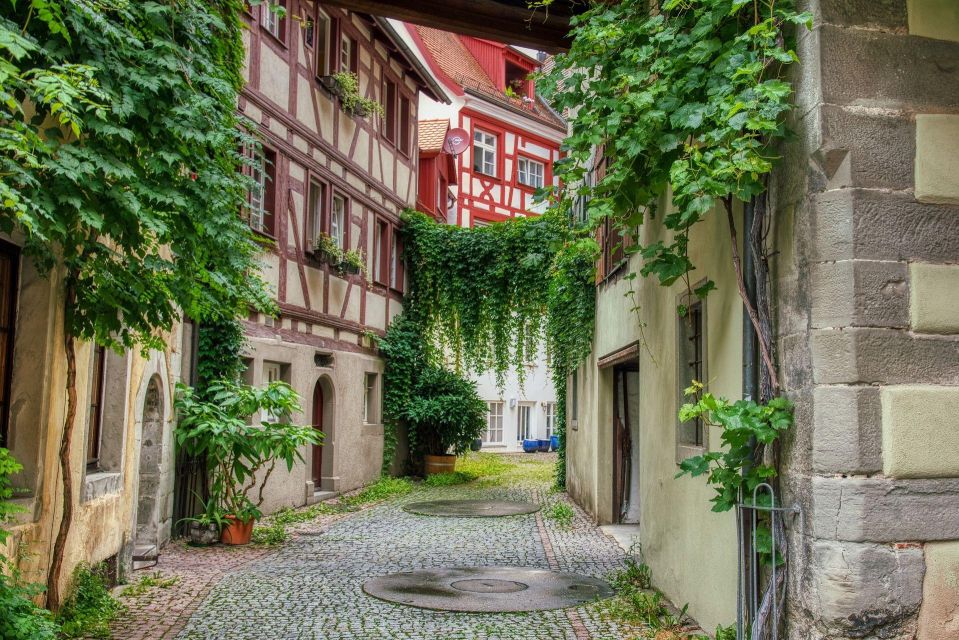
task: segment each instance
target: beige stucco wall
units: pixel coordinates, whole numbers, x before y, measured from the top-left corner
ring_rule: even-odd
[[[104,419],[101,436],[117,449],[115,465],[101,473],[87,473],[85,466],[85,445],[89,421],[93,348],[91,343],[79,343],[76,354],[78,411],[72,440],[71,461],[74,501],[74,519],[64,555],[62,585],[66,585],[75,566],[80,562],[98,562],[116,556],[122,572],[128,566],[132,555],[138,500],[143,405],[149,381],[156,375],[160,386],[163,418],[161,452],[157,460],[160,472],[150,497],[158,506],[153,542],[160,545],[169,538],[172,514],[172,393],[181,368],[179,323],[165,338],[170,346],[165,352],[153,352],[145,359],[136,351],[118,358],[123,369],[104,391],[105,396],[119,397],[118,410]],[[62,486],[58,453],[66,410],[66,360],[63,348],[63,296],[59,274],[54,273],[47,279],[42,278],[23,260],[14,352],[10,448],[25,469],[13,482],[27,491],[16,500],[26,511],[20,515],[2,552],[13,559],[19,556],[26,579],[44,582],[62,511]]]
[[[263,512],[270,513],[284,507],[302,506],[312,501],[314,491],[348,491],[376,480],[380,476],[383,448],[383,427],[379,419],[382,411],[376,411],[376,423],[364,423],[364,386],[366,372],[381,374],[383,369],[382,359],[371,355],[344,351],[333,351],[333,366],[319,368],[313,360],[316,352],[330,352],[305,345],[251,337],[247,354],[249,366],[245,381],[256,386],[265,385],[263,362],[279,363],[289,367],[288,382],[299,395],[302,412],[291,417],[298,424],[312,424],[314,388],[322,378],[325,382],[324,393],[324,439],[321,486],[315,487],[312,478],[313,447],[305,447],[300,451],[303,458],[289,473],[282,464],[271,474],[264,491]],[[256,500],[259,484],[252,495]]]
[[[690,613],[707,629],[735,621],[737,576],[735,514],[710,512],[713,492],[701,477],[676,479],[677,369],[676,358],[677,302],[687,289],[683,282],[662,288],[655,280],[633,280],[640,312],[634,313],[628,296],[630,281],[618,278],[599,286],[593,357],[579,368],[580,379],[578,428],[568,428],[568,492],[603,524],[613,518],[612,491],[612,369],[598,370],[595,357],[610,354],[638,340],[642,342],[639,359],[639,431],[641,503],[640,540],[656,586],[677,604],[690,603]],[[690,275],[691,284],[709,276],[718,286],[706,301],[707,381],[710,392],[733,399],[741,397],[741,303],[736,289],[728,242],[725,212],[714,211],[691,232],[690,257],[698,269]],[[640,241],[645,245],[664,237],[659,220],[645,223]],[[719,445],[719,432],[713,429],[708,441],[713,449]],[[634,256],[628,268],[638,272],[642,261]]]

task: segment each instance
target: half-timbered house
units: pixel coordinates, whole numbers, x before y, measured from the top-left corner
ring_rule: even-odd
[[[402,209],[416,206],[418,92],[425,91],[433,98],[443,98],[433,80],[386,20],[304,0],[273,0],[285,9],[285,15],[264,5],[248,7],[246,84],[237,107],[262,138],[263,149],[252,170],[262,186],[251,195],[248,215],[252,228],[272,244],[262,258],[262,274],[275,293],[280,316],[250,315],[245,324],[248,341],[246,382],[259,386],[273,380],[288,381],[301,396],[305,415],[300,418],[325,432],[325,443],[304,453],[305,462],[288,473],[273,472],[265,491],[265,511],[312,502],[321,492],[350,490],[375,479],[381,471],[383,444],[381,409],[382,364],[371,338],[384,333],[391,319],[400,312],[405,279],[397,227]],[[360,95],[382,105],[383,113],[351,114],[336,73],[355,73]],[[315,246],[323,233],[342,251],[357,251],[367,272],[350,273]]]
[[[542,66],[540,57],[533,51],[475,37],[459,35],[424,26],[394,23],[439,83],[448,103],[423,95],[420,100],[421,167],[419,209],[439,220],[465,227],[474,227],[542,213],[542,207],[533,201],[536,190],[556,184],[551,166],[560,156],[560,144],[566,133],[564,121],[537,96],[531,74]],[[555,393],[542,355],[528,365],[524,384],[511,374],[502,389],[497,386],[493,375],[487,373],[477,376],[478,391],[488,404],[488,428],[484,438],[485,449],[514,451],[520,449],[523,439],[548,439],[553,433],[555,417]],[[456,127],[469,143],[466,149],[444,144],[448,132]]]

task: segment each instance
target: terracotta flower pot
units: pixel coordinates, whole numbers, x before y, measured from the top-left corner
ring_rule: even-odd
[[[241,521],[231,515],[226,515],[227,522],[224,526],[221,535],[221,542],[230,545],[242,545],[249,544],[252,536],[254,521],[252,518],[246,521]]]
[[[452,455],[430,455],[428,454],[424,456],[425,467],[424,471],[426,476],[437,474],[450,473],[454,472],[456,457]]]

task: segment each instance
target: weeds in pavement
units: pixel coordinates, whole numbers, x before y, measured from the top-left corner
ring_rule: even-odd
[[[156,572],[150,575],[141,577],[137,582],[124,588],[119,595],[122,597],[137,597],[145,593],[152,588],[160,588],[164,589],[169,588],[175,585],[179,582],[180,578],[176,576],[165,578],[160,572]]]
[[[433,487],[450,486],[468,483],[478,478],[471,473],[467,473],[460,471],[450,473],[433,474],[426,477],[423,483],[426,486]]]
[[[349,506],[357,506],[380,501],[409,494],[413,489],[413,483],[407,478],[393,478],[385,476],[374,483],[366,487],[356,494],[352,496],[341,499],[340,503]]]
[[[101,564],[93,567],[86,564],[79,564],[74,572],[71,586],[66,599],[57,615],[57,621],[61,626],[61,634],[67,638],[110,638],[110,623],[125,607],[110,595],[105,576],[105,565]]]
[[[559,526],[565,528],[569,528],[572,524],[574,513],[573,509],[566,502],[557,502],[547,509],[545,513],[545,518],[552,520]]]
[[[286,531],[286,527],[283,523],[275,521],[265,522],[254,527],[251,540],[255,544],[269,546],[273,546],[281,544],[285,542],[290,538],[290,534]]]

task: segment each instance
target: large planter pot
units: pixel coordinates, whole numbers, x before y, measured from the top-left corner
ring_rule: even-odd
[[[537,447],[538,452],[549,452],[550,448],[550,440],[546,439],[541,439],[537,441],[538,443],[538,449]]]
[[[424,470],[426,476],[437,474],[454,473],[456,457],[452,455],[424,455],[425,466]]]
[[[188,525],[187,534],[190,545],[197,546],[208,546],[217,542],[220,538],[220,532],[219,527],[215,523],[203,524],[191,521]]]
[[[522,441],[522,445],[523,451],[527,453],[534,453],[538,451],[539,447],[539,441],[534,439],[527,439]]]
[[[230,545],[242,545],[249,544],[251,539],[254,522],[252,518],[246,521],[237,520],[234,516],[225,516],[228,522],[223,528],[221,535],[221,542]]]
[[[550,451],[554,451],[558,450],[559,446],[559,438],[556,434],[550,437]]]
[[[479,437],[471,443],[470,448],[471,452],[477,452],[481,450],[483,441]]]

